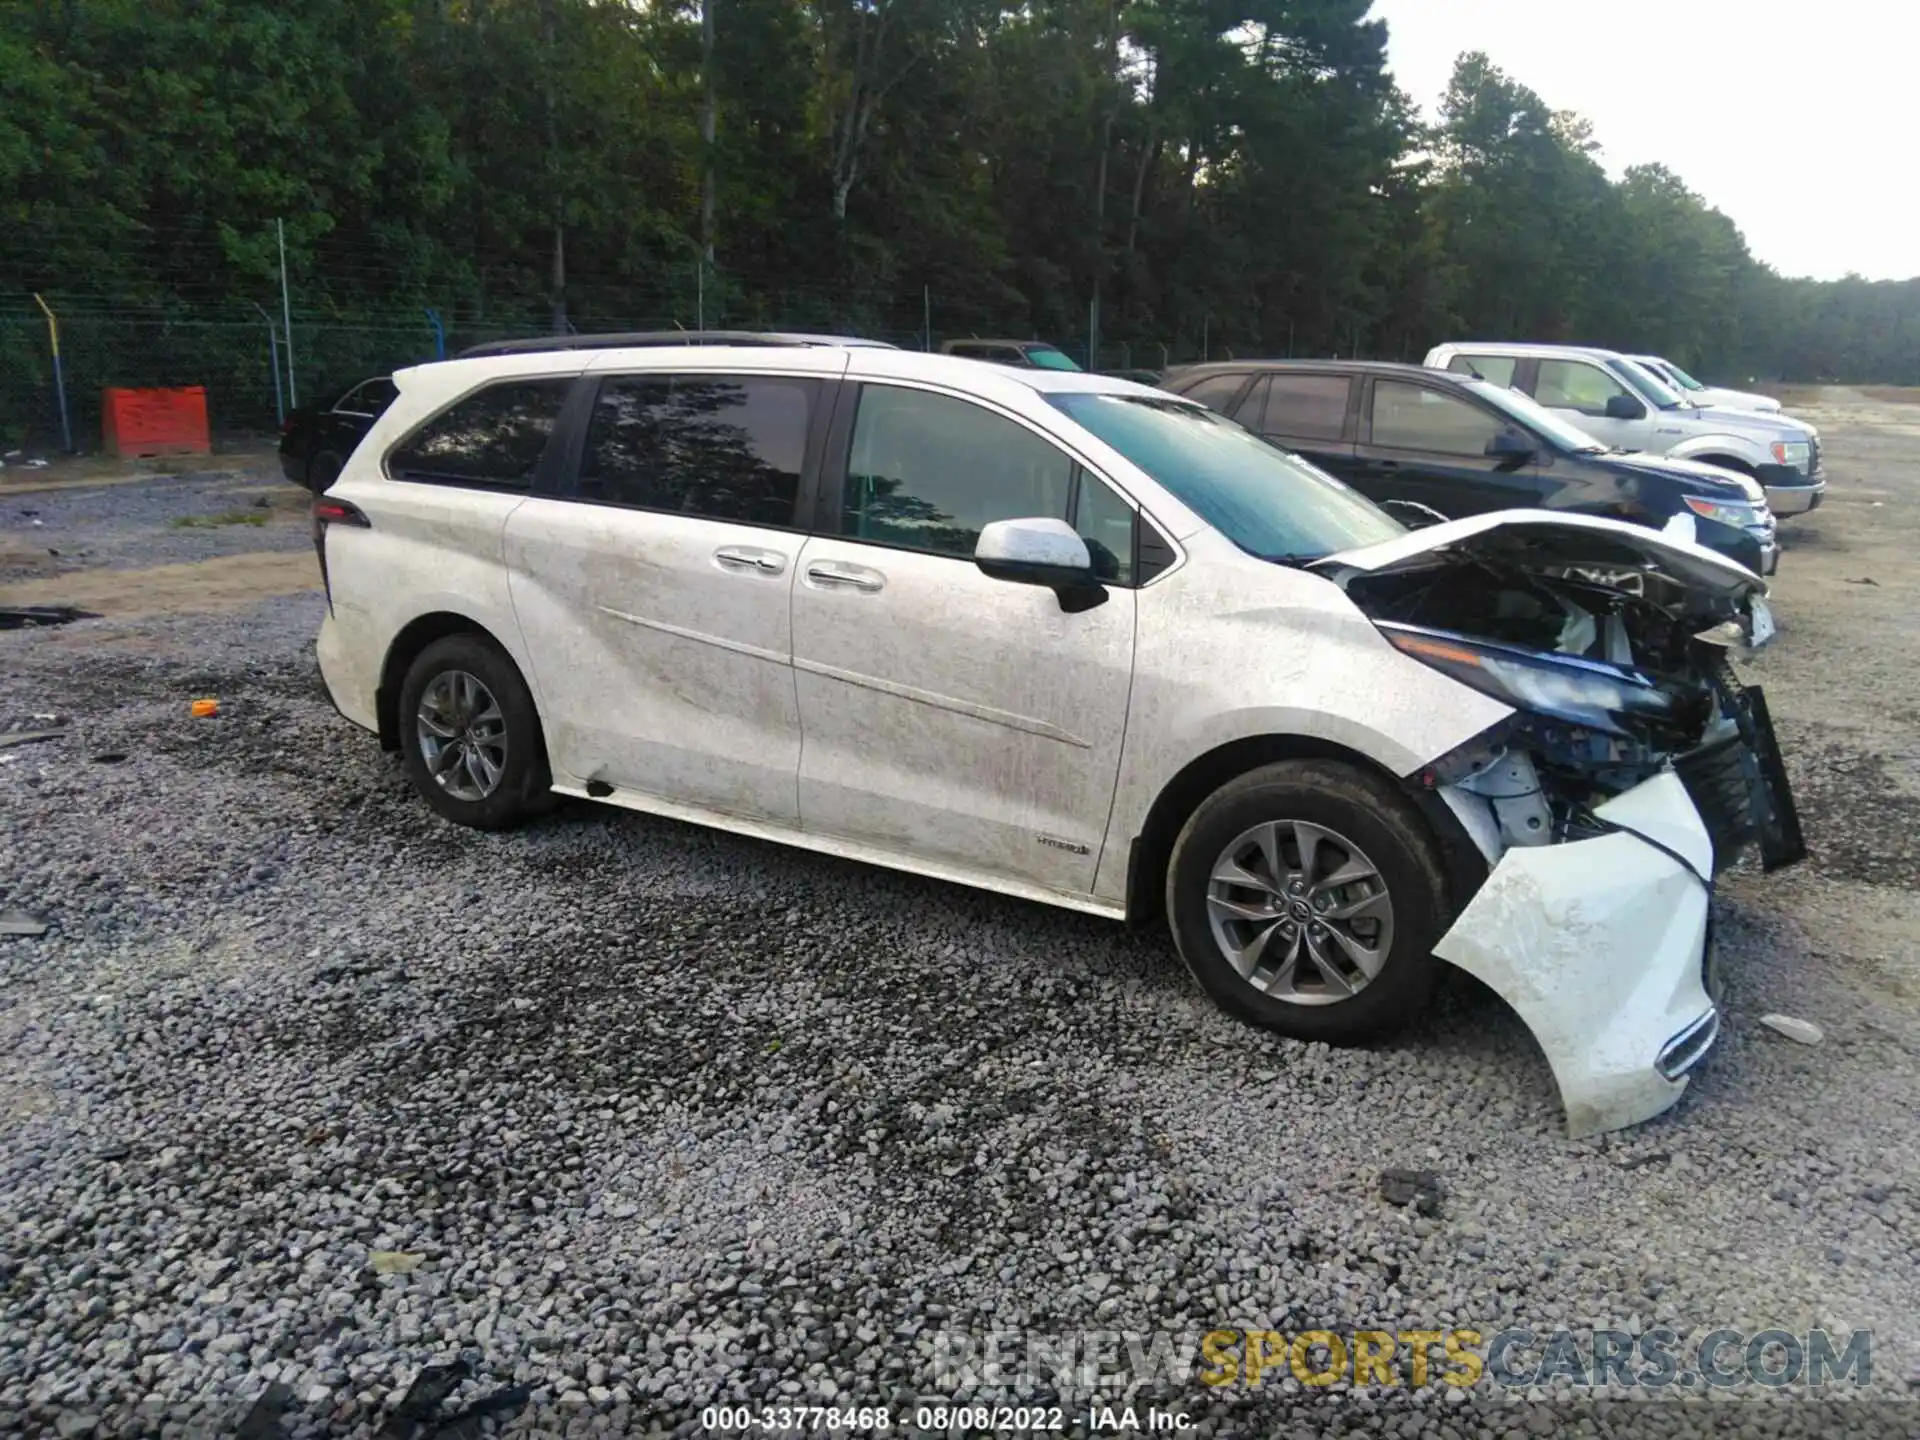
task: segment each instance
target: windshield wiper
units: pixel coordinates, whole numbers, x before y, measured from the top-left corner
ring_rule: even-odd
[[[1328,552],[1310,554],[1300,553],[1292,553],[1272,554],[1253,552],[1257,558],[1267,562],[1291,568],[1297,568],[1325,558]]]

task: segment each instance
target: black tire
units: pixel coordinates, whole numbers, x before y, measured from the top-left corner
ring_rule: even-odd
[[[531,693],[513,660],[489,637],[474,632],[445,637],[427,646],[410,665],[400,689],[397,720],[404,767],[417,792],[442,816],[461,825],[484,830],[503,830],[551,810],[555,804],[543,733]],[[490,693],[504,721],[505,755],[497,784],[481,798],[463,798],[449,791],[430,771],[417,720],[423,696],[435,679],[454,671],[475,677]]]
[[[307,472],[308,489],[317,496],[324,493],[339,476],[343,467],[341,458],[331,452],[321,452],[309,461]]]
[[[1300,1039],[1345,1044],[1387,1036],[1421,1014],[1430,1000],[1441,967],[1430,950],[1453,920],[1441,846],[1413,804],[1386,781],[1347,763],[1310,760],[1272,763],[1228,781],[1198,806],[1176,840],[1168,870],[1166,907],[1175,944],[1193,976],[1220,1006],[1240,1018]],[[1210,917],[1209,887],[1215,864],[1236,840],[1256,827],[1274,821],[1298,821],[1349,837],[1371,863],[1390,900],[1392,928],[1378,972],[1349,996],[1316,1005],[1275,997],[1242,978],[1216,939]]]

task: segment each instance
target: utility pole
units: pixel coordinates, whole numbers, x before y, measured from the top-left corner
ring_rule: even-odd
[[[57,317],[37,291],[32,296],[46,318],[48,327],[59,415],[62,431],[63,449],[68,453],[74,452],[60,350]]]
[[[290,303],[283,221],[276,218],[276,231],[278,243],[283,312],[284,345],[287,369],[287,401],[290,406],[297,408],[297,385],[295,375],[294,351],[291,328]]]

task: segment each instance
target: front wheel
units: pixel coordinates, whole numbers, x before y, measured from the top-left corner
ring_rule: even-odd
[[[405,767],[416,790],[443,816],[460,824],[487,830],[505,829],[550,807],[551,782],[542,734],[532,695],[514,662],[492,641],[477,634],[456,634],[431,643],[409,666],[399,697],[399,728]]]
[[[1386,782],[1347,763],[1289,760],[1261,767],[1226,783],[1197,808],[1176,842],[1168,872],[1167,909],[1175,943],[1194,977],[1222,1007],[1249,1021],[1301,1039],[1346,1043],[1382,1036],[1406,1024],[1426,1006],[1439,972],[1430,950],[1452,919],[1439,846],[1413,805]]]

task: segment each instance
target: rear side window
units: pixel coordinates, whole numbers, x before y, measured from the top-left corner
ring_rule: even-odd
[[[1287,437],[1338,440],[1344,436],[1351,381],[1348,377],[1278,374],[1269,376],[1264,419],[1260,427],[1265,433]]]
[[[419,427],[388,454],[385,468],[393,479],[520,491],[529,490],[557,417],[573,382],[572,376],[498,382],[474,392]]]
[[[1486,355],[1456,355],[1449,363],[1448,370],[1454,373],[1478,377],[1505,388],[1512,388],[1517,362],[1515,358]]]
[[[1217,412],[1225,414],[1246,382],[1246,373],[1230,373],[1206,377],[1181,392],[1184,396]]]
[[[817,383],[807,378],[770,376],[649,375],[608,378],[601,386],[587,435],[576,492],[583,500],[748,524],[782,527],[792,525]]]

